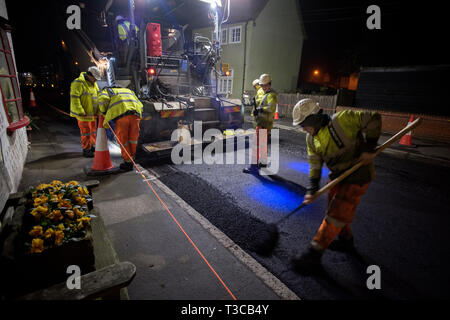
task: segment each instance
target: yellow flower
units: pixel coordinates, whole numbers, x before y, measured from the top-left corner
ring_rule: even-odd
[[[64,232],[60,230],[56,231],[55,232],[55,245],[60,245],[62,242],[64,238]]]
[[[64,223],[63,225],[62,223],[57,226],[57,227],[60,231],[64,231],[65,228]]]
[[[41,184],[37,186],[36,189],[37,190],[45,189],[46,188],[51,187],[51,185],[47,184]]]
[[[58,208],[64,207],[70,209],[72,208],[71,202],[68,200],[65,199],[61,200],[58,204]]]
[[[71,181],[67,183],[66,182],[66,186],[76,186],[80,184],[76,181]]]
[[[48,201],[48,197],[45,196],[41,196],[35,199],[34,200],[34,206],[37,206],[47,202]]]
[[[54,180],[50,183],[54,186],[61,186],[63,183],[61,181],[57,180]]]
[[[34,226],[32,230],[29,233],[30,237],[31,236],[37,237],[42,236],[43,232],[42,226]]]
[[[42,213],[47,213],[48,211],[48,207],[43,206],[39,206],[38,205],[37,210]]]
[[[74,217],[74,212],[71,210],[66,210],[65,213],[70,219],[73,219]]]
[[[38,210],[37,208],[34,208],[31,212],[30,214],[34,216],[36,220],[39,220],[41,216],[41,214]]]
[[[44,241],[42,239],[36,238],[32,240],[31,254],[32,253],[40,253],[44,250],[43,245],[44,245]]]
[[[51,238],[54,235],[55,231],[51,228],[49,228],[49,230],[48,228],[44,234],[45,239],[47,239],[47,240]]]
[[[90,223],[91,218],[87,217],[84,217],[77,219],[78,224],[79,223],[77,227],[78,229],[82,229],[84,227],[89,225]]]
[[[75,198],[76,203],[80,205],[86,204],[86,199],[83,197],[78,196],[78,197]]]
[[[60,210],[53,210],[49,216],[47,217],[53,220],[61,220],[63,219],[63,215],[62,215]]]
[[[80,217],[84,216],[85,212],[81,210],[78,209],[80,208],[74,208],[74,211],[77,216],[78,217]]]

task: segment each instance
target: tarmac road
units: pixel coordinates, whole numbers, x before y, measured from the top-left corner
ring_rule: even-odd
[[[303,299],[396,299],[449,298],[450,280],[450,245],[446,236],[450,222],[448,189],[445,184],[450,178],[450,168],[413,159],[405,160],[391,155],[380,154],[375,161],[377,176],[360,202],[352,228],[355,236],[356,254],[351,254],[327,250],[323,258],[324,271],[314,276],[301,276],[293,271],[290,264],[292,256],[305,250],[316,232],[323,218],[326,205],[326,195],[301,210],[279,226],[280,236],[278,245],[270,257],[261,256],[249,250],[249,235],[265,229],[268,223],[272,223],[284,216],[301,203],[305,192],[309,167],[306,158],[304,134],[280,129],[280,171],[273,178],[242,174],[243,165],[205,165],[173,165],[163,164],[155,165],[141,164],[159,175],[159,179],[257,260]],[[367,268],[371,265],[378,265],[381,271],[381,290],[368,290],[366,284],[368,277]],[[321,185],[326,183],[327,170],[324,170]]]

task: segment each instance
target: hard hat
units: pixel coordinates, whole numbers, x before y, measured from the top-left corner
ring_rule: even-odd
[[[117,22],[121,20],[124,20],[124,17],[120,15],[118,15],[115,19],[116,23]]]
[[[259,85],[259,79],[255,79],[252,83],[253,86]]]
[[[303,99],[299,101],[298,101],[294,107],[292,112],[293,124],[294,126],[298,125],[304,121],[309,115],[317,114],[320,110],[318,103],[316,103],[311,99]]]
[[[92,67],[89,67],[87,71],[91,73],[93,77],[97,80],[101,80],[102,78],[101,72],[98,67],[94,66],[90,66]]]
[[[271,78],[269,74],[262,74],[259,79],[259,84],[261,85],[265,85],[271,82]]]

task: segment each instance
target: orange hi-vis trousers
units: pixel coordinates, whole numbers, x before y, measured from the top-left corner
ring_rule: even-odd
[[[350,225],[354,218],[356,209],[360,201],[360,199],[365,193],[370,183],[363,184],[365,185],[349,184],[338,184],[328,191],[328,208],[326,214],[318,231],[311,244],[313,248],[320,251],[325,251],[338,234],[339,235],[347,239],[352,238],[352,233]]]
[[[129,162],[135,157],[138,141],[140,129],[139,125],[140,123],[140,118],[135,115],[127,115],[122,117],[115,121],[116,134],[120,144],[121,144],[121,154],[124,161]]]
[[[96,145],[96,141],[97,123],[96,121],[84,121],[76,120],[78,121],[78,125],[80,129],[81,141],[82,148],[83,150],[90,149]]]
[[[252,151],[252,164],[257,164],[261,163],[263,164],[267,164],[268,152],[268,137],[270,133],[270,131],[264,128],[257,126],[256,129],[255,135],[253,140]]]

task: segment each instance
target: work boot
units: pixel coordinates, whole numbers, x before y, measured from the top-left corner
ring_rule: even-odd
[[[254,164],[249,165],[251,166],[246,167],[243,169],[243,173],[252,174],[257,174],[259,173],[259,169],[258,165]]]
[[[119,167],[120,167],[121,170],[126,172],[127,171],[131,171],[133,168],[133,163],[131,162],[124,162],[122,163],[121,163]]]
[[[328,248],[331,250],[335,251],[346,252],[351,252],[355,250],[353,237],[349,238],[345,238],[340,236],[338,236],[338,238],[331,243]]]
[[[258,166],[258,168],[266,168],[267,166],[267,164],[261,163],[259,163]]]
[[[307,275],[309,274],[316,273],[322,269],[321,259],[323,252],[316,250],[310,247],[306,252],[299,256],[295,256],[291,261],[293,265],[295,271],[301,274]]]
[[[92,149],[83,149],[83,156],[88,158],[92,158],[94,157],[94,153],[90,150]]]

